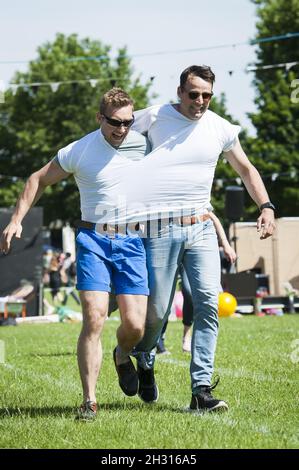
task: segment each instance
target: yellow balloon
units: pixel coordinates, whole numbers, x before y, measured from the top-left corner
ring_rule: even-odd
[[[231,294],[227,292],[223,292],[219,294],[218,313],[219,317],[226,317],[230,316],[235,312],[237,305],[237,301],[235,297]]]

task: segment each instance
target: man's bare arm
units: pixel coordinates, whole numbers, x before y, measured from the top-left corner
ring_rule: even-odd
[[[215,213],[211,211],[210,210],[209,215],[214,224],[216,231],[219,243],[223,248],[223,251],[226,258],[230,263],[234,263],[236,261],[237,257],[235,251],[230,245],[223,227],[219,219],[215,214]]]
[[[225,152],[225,157],[238,174],[239,174],[243,181],[249,194],[259,207],[264,203],[269,201],[269,197],[261,177],[258,171],[251,163],[243,150],[239,141],[238,141],[232,150]],[[268,208],[262,210],[261,214],[257,220],[257,230],[262,233],[260,239],[265,239],[272,235],[275,228],[275,219],[273,210]]]
[[[25,186],[18,200],[10,222],[3,232],[0,241],[0,250],[6,254],[10,248],[11,239],[15,236],[20,239],[22,230],[22,221],[25,216],[31,207],[35,205],[42,195],[46,187],[67,178],[70,174],[64,171],[56,161],[51,161],[41,169],[31,175],[26,182]]]

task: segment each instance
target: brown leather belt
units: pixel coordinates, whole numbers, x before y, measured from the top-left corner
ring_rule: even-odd
[[[187,216],[183,216],[163,218],[150,220],[146,222],[141,222],[140,224],[142,228],[143,224],[146,228],[146,236],[155,238],[157,236],[159,237],[162,229],[173,225],[178,226],[183,228],[185,227],[192,226],[210,219],[209,212],[201,215]]]
[[[178,220],[179,225],[184,226],[194,225],[194,224],[206,221],[206,220],[210,219],[210,217],[208,213],[206,213],[201,215],[187,216],[182,216],[177,218]]]
[[[164,218],[158,219],[156,222],[160,225],[176,224],[182,227],[187,226],[191,226],[201,222],[203,222],[209,219],[210,219],[209,213],[206,213],[201,215],[187,216],[183,216]],[[155,220],[152,221],[155,222]]]

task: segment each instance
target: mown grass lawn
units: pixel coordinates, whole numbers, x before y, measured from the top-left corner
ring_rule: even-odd
[[[248,317],[222,319],[216,359],[216,371],[221,377],[220,383],[215,391],[215,395],[226,400],[230,406],[229,412],[221,415],[194,415],[184,411],[190,400],[189,356],[181,352],[182,322],[173,322],[169,324],[166,343],[172,355],[157,357],[156,376],[160,391],[160,401],[152,406],[143,404],[138,397],[125,397],[118,386],[112,358],[118,321],[108,320],[103,334],[104,356],[103,365],[97,391],[99,411],[96,421],[91,423],[74,421],[75,412],[81,401],[81,388],[76,360],[76,342],[80,328],[80,324],[20,325],[0,328],[0,340],[4,341],[5,351],[5,363],[0,365],[0,448],[57,448],[140,449],[267,448],[298,448],[298,374],[299,352],[295,350],[294,341],[299,338],[299,315],[286,315],[282,317]]]

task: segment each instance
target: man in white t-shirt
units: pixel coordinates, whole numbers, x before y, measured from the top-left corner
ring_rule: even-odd
[[[97,409],[96,398],[96,384],[102,362],[102,351],[100,337],[107,314],[109,297],[112,283],[116,294],[121,315],[121,324],[117,331],[118,347],[112,352],[121,388],[128,396],[136,395],[138,388],[138,378],[136,370],[129,356],[131,350],[143,337],[148,292],[148,285],[144,246],[138,234],[138,227],[132,227],[127,224],[119,225],[116,216],[110,225],[105,215],[118,206],[119,189],[123,173],[140,159],[144,158],[148,148],[146,138],[140,134],[130,129],[134,121],[132,100],[122,89],[114,88],[103,95],[100,104],[100,110],[97,116],[102,127],[60,150],[55,158],[41,169],[30,176],[20,197],[10,222],[3,232],[0,243],[0,251],[8,253],[12,237],[20,238],[22,230],[22,221],[28,211],[38,200],[46,187],[73,175],[79,188],[82,219],[77,225],[79,229],[76,239],[77,249],[77,289],[79,290],[83,313],[83,324],[78,343],[78,362],[83,391],[83,403],[78,414],[79,418],[86,420],[95,418]]]
[[[191,286],[194,308],[194,325],[192,343],[192,354],[190,370],[192,394],[190,410],[207,411],[227,410],[228,406],[224,401],[213,397],[211,391],[216,387],[211,384],[218,329],[218,298],[220,279],[220,261],[217,239],[214,226],[208,215],[211,189],[215,170],[219,155],[223,152],[227,160],[241,177],[250,195],[262,211],[256,223],[262,239],[271,236],[275,227],[274,210],[258,171],[249,161],[238,140],[239,126],[233,125],[208,109],[213,94],[214,74],[208,66],[191,66],[182,72],[178,89],[179,103],[154,106],[135,113],[134,129],[147,135],[154,151],[140,163],[148,166],[147,184],[151,186],[152,194],[143,180],[144,194],[141,201],[146,205],[149,201],[148,213],[151,220],[158,218],[158,230],[153,234],[149,223],[150,236],[144,239],[147,255],[150,293],[145,334],[136,351],[139,380],[139,397],[148,403],[158,401],[158,389],[154,375],[154,349],[170,310],[175,288],[179,265],[183,264]],[[155,211],[155,206],[159,203],[159,217]],[[154,179],[154,161],[157,169]]]

